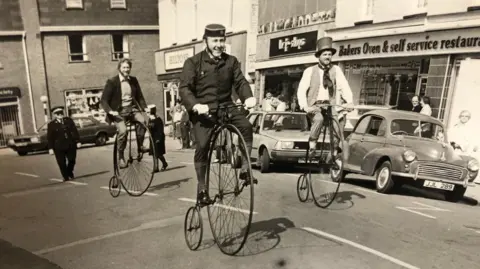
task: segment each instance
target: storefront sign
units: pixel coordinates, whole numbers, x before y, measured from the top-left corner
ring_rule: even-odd
[[[311,32],[301,33],[299,34],[281,37],[279,38],[274,38],[270,40],[270,45],[269,56],[271,57],[282,56],[307,52],[316,50],[316,44],[318,33],[318,31],[313,31]]]
[[[291,17],[286,19],[281,19],[271,22],[266,23],[258,27],[258,34],[262,34],[291,29],[297,28],[305,26],[311,25],[333,21],[335,18],[335,9],[325,11],[319,11],[311,13],[298,16]]]
[[[17,87],[6,87],[4,88],[0,88],[0,98],[11,97],[19,97],[21,96],[21,92],[19,88]]]
[[[187,59],[190,57],[194,56],[194,49],[195,48],[191,47],[185,49],[173,51],[165,52],[164,56],[165,66],[165,70],[169,70],[178,69],[182,68],[185,61]]]
[[[338,50],[334,60],[338,60],[372,58],[388,57],[409,56],[440,54],[450,54],[474,52],[478,52],[480,45],[480,36],[475,32],[470,29],[462,30],[406,35],[397,36],[392,38],[381,37],[371,38],[367,40],[359,40],[335,42],[334,47]]]

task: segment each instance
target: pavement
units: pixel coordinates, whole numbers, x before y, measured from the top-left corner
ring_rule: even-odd
[[[140,197],[131,197],[124,193],[115,199],[110,196],[107,186],[112,173],[112,144],[102,147],[84,147],[78,151],[75,182],[59,182],[60,175],[53,156],[46,154],[35,154],[21,157],[3,150],[0,154],[0,246],[0,268],[62,268],[66,269],[179,268],[236,268],[355,268],[423,268],[480,268],[480,222],[479,213],[480,187],[470,188],[464,201],[455,204],[444,201],[441,194],[405,187],[397,194],[385,195],[374,192],[374,183],[367,177],[351,176],[342,186],[335,202],[327,209],[317,208],[311,200],[301,204],[296,195],[296,186],[299,170],[278,168],[271,173],[263,174],[253,171],[260,182],[255,186],[253,222],[249,237],[242,251],[235,256],[224,255],[213,242],[206,210],[202,211],[204,230],[203,243],[198,251],[190,251],[186,246],[183,229],[184,215],[193,202],[196,185],[192,162],[193,150],[178,150],[178,141],[168,139],[167,145],[169,169],[157,174],[148,192]]]

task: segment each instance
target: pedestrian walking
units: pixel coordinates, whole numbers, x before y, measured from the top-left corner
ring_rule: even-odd
[[[166,153],[164,123],[163,121],[156,113],[157,110],[155,105],[149,105],[148,107],[150,111],[150,115],[149,126],[152,137],[155,144],[155,152],[157,156],[158,160],[162,161],[162,166],[161,170],[164,171],[169,166],[164,156]],[[150,149],[150,154],[152,154],[153,147],[151,144]],[[156,169],[158,172],[158,165],[156,165]]]
[[[140,85],[136,77],[129,75],[133,64],[129,59],[123,59],[119,61],[117,68],[119,73],[115,76],[107,80],[104,90],[101,97],[101,106],[107,114],[106,122],[115,123],[117,130],[118,151],[119,161],[119,167],[122,169],[127,167],[124,157],[124,153],[127,143],[127,128],[124,120],[135,120],[138,122],[146,123],[146,119],[143,112],[148,110]],[[145,131],[143,127],[137,124],[136,130],[138,149],[138,155],[141,156],[146,151],[143,145]]]
[[[48,123],[47,130],[47,136],[49,152],[50,156],[54,154],[64,181],[67,181],[74,178],[74,169],[76,161],[77,148],[77,144],[80,140],[78,130],[74,122],[70,117],[64,116],[64,107],[60,106],[52,108],[52,113],[55,119]]]

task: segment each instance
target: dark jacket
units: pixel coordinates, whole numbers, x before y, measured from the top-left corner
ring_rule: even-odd
[[[155,119],[151,119],[149,122],[150,131],[156,147],[155,148],[156,154],[157,156],[166,154],[165,141],[164,124],[162,119],[159,117],[155,116]]]
[[[105,112],[114,111],[118,112],[121,107],[122,103],[121,83],[120,80],[119,75],[117,75],[107,80],[101,98],[101,105]],[[132,91],[132,97],[133,105],[139,109],[144,110],[147,106],[140,86],[138,81],[136,77],[130,76],[129,80]],[[107,117],[107,122],[111,122],[108,116]]]
[[[80,141],[78,130],[73,120],[68,117],[63,117],[63,124],[58,122],[56,119],[48,123],[47,132],[48,149],[59,150],[66,150],[72,147],[76,147],[76,144]]]
[[[179,93],[183,104],[190,113],[194,105],[199,104],[206,104],[211,108],[216,108],[220,103],[232,103],[232,90],[236,91],[242,103],[248,98],[253,96],[251,89],[241,70],[241,65],[235,56],[223,53],[221,59],[217,64],[205,50],[185,60],[182,73],[180,77],[181,81],[179,89]]]

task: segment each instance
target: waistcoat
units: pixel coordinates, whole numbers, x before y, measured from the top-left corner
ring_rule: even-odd
[[[324,90],[323,85],[320,84],[320,68],[317,63],[317,65],[313,66],[312,71],[309,90],[308,88],[307,93],[307,102],[308,106],[313,106],[313,105],[317,100],[318,92],[319,90]],[[329,71],[329,74],[334,86],[333,87],[334,89],[333,96],[330,96],[330,103],[332,104],[336,104],[337,97],[336,84],[336,66],[332,65],[332,66]],[[321,86],[323,87],[320,89],[320,85]]]

